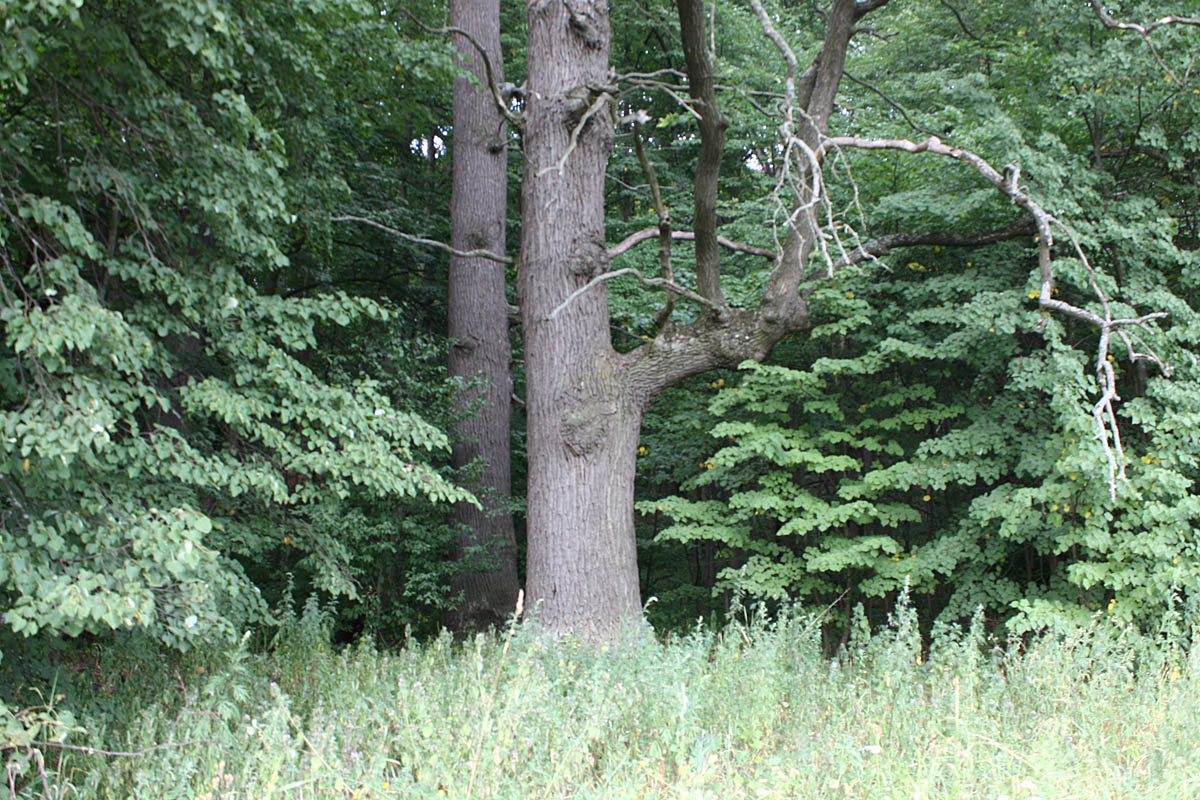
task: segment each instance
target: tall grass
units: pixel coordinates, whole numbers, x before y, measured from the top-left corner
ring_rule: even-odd
[[[108,716],[65,742],[138,755],[103,755],[43,746],[44,781],[32,759],[5,789],[18,797],[89,798],[541,798],[890,798],[894,800],[1086,798],[1200,799],[1200,659],[1173,647],[1154,649],[1131,637],[1081,632],[1001,649],[988,640],[978,619],[967,631],[941,630],[924,650],[913,611],[902,607],[889,628],[873,636],[861,628],[841,657],[822,657],[818,632],[809,617],[747,613],[720,632],[703,629],[664,645],[647,634],[606,648],[547,639],[527,627],[458,644],[447,637],[380,654],[368,641],[338,653],[329,647],[314,608],[308,614],[292,623],[271,657],[238,652],[218,667],[195,665],[150,693],[128,684],[110,696]]]

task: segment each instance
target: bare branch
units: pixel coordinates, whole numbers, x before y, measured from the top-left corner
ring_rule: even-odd
[[[720,249],[716,240],[718,233],[717,202],[719,194],[719,175],[725,147],[725,134],[729,121],[722,112],[717,101],[715,85],[715,57],[705,36],[706,25],[711,29],[711,22],[705,13],[704,0],[676,0],[690,97],[699,113],[700,144],[693,181],[693,229],[695,233],[695,267],[697,287],[701,294],[711,299],[716,307],[723,309],[727,306],[720,283]]]
[[[74,745],[58,742],[34,740],[30,743],[37,747],[42,747],[81,752],[91,755],[100,755],[110,757],[141,757],[153,752],[164,749],[170,749],[186,747],[198,744],[211,744],[211,740],[191,740],[180,742],[172,742],[159,744],[135,751],[121,751],[107,750],[88,746]]]
[[[550,172],[557,171],[562,174],[569,156],[573,153],[577,146],[580,134],[590,119],[612,99],[611,95],[606,91],[602,91],[597,94],[595,99],[581,117],[571,133],[569,142],[557,164],[545,167],[535,175],[539,178]]]
[[[656,169],[646,154],[643,141],[644,137],[641,122],[634,122],[634,145],[637,158],[649,183],[653,203],[658,219],[660,273],[662,277],[669,281],[674,280],[671,258],[672,224],[669,211],[663,201]],[[660,330],[674,311],[674,295],[668,292],[665,304],[654,316],[655,327]]]
[[[1115,332],[1124,341],[1133,359],[1153,361],[1167,377],[1172,369],[1151,351],[1139,354],[1126,330],[1131,327],[1145,327],[1148,322],[1166,317],[1166,312],[1156,312],[1135,318],[1114,319],[1109,301],[1100,286],[1095,272],[1072,230],[1045,210],[1023,190],[1019,183],[1019,169],[1011,165],[1004,176],[977,154],[944,144],[935,136],[918,143],[897,139],[874,139],[844,136],[826,138],[819,149],[823,152],[832,147],[847,147],[871,150],[898,150],[911,153],[934,153],[967,163],[1014,203],[1031,214],[1037,233],[1038,257],[1041,280],[1039,306],[1046,311],[1052,311],[1084,321],[1098,328],[1100,335],[1097,349],[1096,378],[1102,395],[1093,408],[1097,431],[1096,437],[1102,444],[1108,465],[1110,495],[1115,502],[1117,481],[1125,481],[1125,461],[1113,404],[1120,399],[1116,391],[1115,374],[1109,359],[1110,337]],[[1102,316],[1086,309],[1053,298],[1054,286],[1051,255],[1054,228],[1063,231],[1070,240],[1076,255],[1084,267],[1091,287],[1103,311]]]
[[[869,83],[856,77],[848,72],[843,72],[844,76],[853,82],[868,89],[876,94],[902,115],[907,124],[915,131],[927,135],[937,135],[932,131],[921,127],[912,121],[905,109],[876,87]]]
[[[890,0],[859,0],[855,5],[854,16],[854,20],[857,21],[870,12],[887,5]]]
[[[1160,27],[1173,24],[1200,26],[1200,18],[1184,17],[1173,15],[1163,17],[1145,26],[1139,24],[1119,21],[1113,19],[1098,0],[1088,0],[1088,4],[1092,7],[1096,15],[1107,28],[1118,30],[1131,30],[1137,32],[1147,46],[1157,63],[1175,84],[1181,84],[1180,80],[1160,56],[1150,37],[1150,33]]]
[[[981,41],[980,37],[976,35],[969,29],[959,11],[946,0],[940,0],[941,5],[942,5],[951,11],[957,20],[960,26],[967,36],[976,41]]]
[[[1089,0],[1089,4],[1093,9],[1100,20],[1108,27],[1113,29],[1132,30],[1143,36],[1147,35],[1160,27],[1171,24],[1176,24],[1200,26],[1200,18],[1184,17],[1173,15],[1165,16],[1145,26],[1139,24],[1117,21],[1112,18],[1099,2],[1095,0]]]
[[[627,252],[640,243],[659,236],[659,228],[649,227],[640,230],[628,236],[618,243],[607,248],[606,254],[610,260]],[[725,237],[717,236],[718,244],[731,251],[740,252],[775,260],[779,255],[776,251],[730,240]],[[671,230],[671,238],[675,241],[695,241],[695,232],[687,231]]]
[[[663,82],[650,79],[630,79],[626,81],[637,87],[664,92],[670,97],[686,112],[699,121],[702,117],[692,106],[691,102],[680,94],[681,87]]]
[[[442,242],[411,235],[369,219],[353,215],[341,215],[329,218],[333,222],[343,222],[350,221],[357,222],[374,227],[391,235],[414,243],[434,247],[455,256],[463,258],[481,258],[505,264],[513,264],[515,260],[510,257],[493,253],[486,250],[478,250],[464,251],[458,250]]]
[[[1006,226],[988,231],[969,233],[959,233],[935,231],[915,233],[898,233],[885,235],[862,244],[834,263],[836,269],[887,255],[892,249],[900,247],[919,246],[976,247],[1034,234],[1037,229],[1032,215]]]
[[[448,26],[437,28],[428,26],[411,11],[401,6],[396,9],[404,14],[423,30],[428,33],[442,35],[458,35],[467,40],[480,56],[483,62],[488,87],[497,107],[502,115],[511,123],[517,126],[521,124],[521,117],[513,113],[505,101],[505,93],[495,78],[495,71],[488,53],[482,45],[468,32],[461,28]]]
[[[604,273],[596,277],[570,295],[546,317],[547,321],[552,320],[560,313],[574,300],[596,285],[616,277],[627,274],[635,275],[643,284],[651,286],[659,286],[713,310],[720,311],[719,307],[711,300],[697,293],[664,278],[647,278],[639,270],[632,268],[623,268],[613,271]]]

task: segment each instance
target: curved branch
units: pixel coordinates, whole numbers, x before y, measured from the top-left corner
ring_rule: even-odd
[[[640,243],[659,236],[659,227],[648,227],[631,234],[618,243],[607,248],[606,255],[611,260],[627,252]],[[717,236],[717,243],[729,250],[762,257],[772,260],[777,259],[779,254],[772,250],[734,241],[722,236]],[[695,233],[691,231],[671,230],[671,238],[675,241],[695,241]]]
[[[969,29],[959,11],[946,0],[939,0],[942,5],[951,11],[957,20],[960,26],[967,36],[976,41],[981,41],[980,37],[975,34]]]
[[[1027,216],[1009,225],[987,231],[968,233],[959,233],[936,231],[890,234],[876,238],[862,244],[833,263],[835,269],[887,255],[894,248],[912,246],[977,247],[1033,234],[1037,231],[1033,216]]]
[[[639,270],[632,268],[624,268],[604,273],[596,277],[570,295],[546,317],[547,321],[552,320],[568,306],[574,300],[596,285],[616,277],[627,274],[631,274],[638,278],[643,284],[651,286],[661,286],[674,293],[687,298],[716,311],[721,310],[712,300],[664,278],[647,278]]]
[[[482,45],[467,31],[459,27],[447,26],[437,28],[427,25],[411,11],[401,6],[396,8],[427,33],[442,35],[456,35],[461,36],[469,42],[482,59],[489,90],[501,114],[511,123],[519,127],[522,121],[521,117],[510,110],[504,101],[504,93],[495,78],[495,71],[488,53]]]
[[[1113,19],[1098,0],[1089,0],[1089,4],[1093,9],[1096,15],[1107,28],[1115,30],[1131,30],[1137,32],[1149,49],[1157,63],[1175,84],[1179,85],[1181,81],[1161,58],[1150,37],[1150,33],[1160,27],[1173,24],[1200,26],[1200,18],[1184,17],[1173,15],[1163,17],[1147,25],[1118,21]]]
[[[936,135],[934,132],[916,125],[909,116],[906,110],[880,90],[871,84],[863,80],[856,77],[848,72],[842,74],[851,81],[873,92],[883,99],[885,102],[899,112],[907,123],[914,131],[927,135]]]
[[[330,221],[337,222],[354,221],[374,227],[393,236],[418,244],[434,247],[455,256],[463,258],[481,258],[505,264],[513,264],[515,260],[510,257],[479,249],[467,251],[458,250],[440,241],[428,239],[411,235],[364,217],[352,215],[331,216]]]
[[[1013,165],[1006,167],[1003,176],[982,157],[974,153],[946,145],[934,136],[920,142],[896,139],[877,139],[843,136],[826,138],[819,148],[822,153],[832,147],[847,147],[871,150],[898,150],[911,153],[934,153],[967,163],[1013,202],[1031,215],[1036,228],[1041,285],[1038,300],[1043,311],[1052,311],[1084,321],[1098,328],[1100,335],[1097,349],[1096,378],[1102,394],[1092,409],[1097,428],[1096,438],[1102,443],[1108,465],[1110,496],[1115,502],[1117,480],[1126,481],[1124,456],[1113,403],[1120,399],[1116,391],[1115,374],[1108,357],[1110,338],[1114,331],[1125,343],[1133,360],[1152,360],[1167,377],[1172,371],[1153,351],[1138,354],[1126,330],[1131,327],[1143,327],[1150,321],[1167,317],[1166,312],[1156,312],[1135,318],[1114,319],[1109,301],[1100,286],[1095,272],[1072,230],[1044,209],[1023,190],[1019,183],[1019,169]],[[1103,316],[1088,310],[1053,298],[1054,281],[1051,252],[1055,227],[1066,234],[1085,269],[1092,289],[1103,310]]]

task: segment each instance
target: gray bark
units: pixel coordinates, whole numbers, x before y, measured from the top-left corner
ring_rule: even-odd
[[[460,408],[478,405],[477,412],[460,421],[451,462],[458,468],[480,458],[485,463],[478,481],[468,486],[482,498],[483,510],[461,502],[454,508],[454,517],[463,527],[455,542],[456,558],[461,562],[473,553],[486,559],[486,568],[457,574],[451,584],[464,595],[461,603],[445,620],[450,628],[460,630],[500,624],[514,611],[518,587],[513,519],[506,507],[511,491],[510,463],[511,349],[508,337],[508,309],[505,293],[505,265],[488,259],[451,256],[449,266],[449,375],[481,384],[459,397]],[[453,36],[462,59],[483,86],[479,89],[463,76],[453,86],[453,180],[451,198],[451,246],[458,251],[484,250],[503,255],[505,248],[507,160],[507,128],[486,83],[483,57],[463,36]],[[450,24],[469,33],[487,52],[498,82],[502,80],[499,34],[499,0],[453,0],[450,7]]]
[[[784,335],[809,327],[807,292],[800,290],[817,226],[807,216],[789,230],[783,256],[776,262],[759,309],[728,308],[721,297],[715,216],[718,166],[726,123],[716,105],[711,62],[705,50],[703,3],[678,0],[692,94],[701,113],[702,164],[698,166],[695,232],[699,291],[711,310],[687,325],[664,324],[656,339],[632,352],[619,355],[610,344],[606,281],[599,281],[559,309],[568,297],[608,270],[604,225],[604,175],[615,130],[605,99],[610,38],[607,4],[602,0],[531,0],[528,5],[529,69],[524,146],[522,261],[519,283],[525,340],[529,434],[527,607],[550,630],[608,639],[641,618],[632,501],[640,420],[660,391],[693,374],[751,359],[762,360]],[[833,0],[825,46],[799,84],[810,127],[801,134],[814,148],[830,117],[854,20],[882,1]]]

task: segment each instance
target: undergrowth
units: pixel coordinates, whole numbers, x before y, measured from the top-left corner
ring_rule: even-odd
[[[605,647],[548,639],[527,626],[458,643],[447,636],[382,653],[368,640],[335,652],[322,611],[312,604],[288,621],[271,655],[252,655],[245,647],[208,661],[198,658],[171,665],[176,674],[95,687],[103,702],[74,691],[75,725],[38,731],[22,747],[7,739],[5,793],[18,798],[434,798],[870,798],[898,800],[1080,798],[1200,798],[1200,658],[1193,649],[1103,630],[1060,632],[1003,647],[988,638],[979,618],[964,630],[939,629],[927,648],[918,632],[915,612],[903,605],[883,632],[857,625],[849,644],[835,660],[822,656],[819,631],[810,616],[744,612],[719,632],[698,626],[690,635],[663,644],[648,633]],[[49,699],[37,713],[66,713]],[[9,705],[8,724],[21,713]]]

